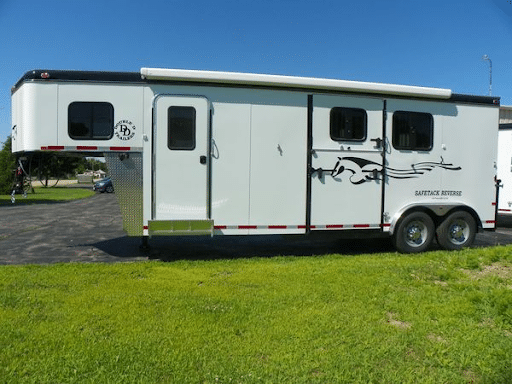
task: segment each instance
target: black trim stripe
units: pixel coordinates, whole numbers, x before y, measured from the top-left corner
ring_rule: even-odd
[[[156,106],[153,106],[152,110],[151,125],[151,168],[150,172],[151,184],[151,195],[150,199],[151,199],[150,203],[151,209],[151,220],[155,220],[156,215],[155,204],[155,165],[156,161],[155,160],[155,154],[156,148],[155,136],[156,126],[155,128],[156,120],[156,115],[155,117],[156,110]]]
[[[106,82],[113,82],[142,83],[146,81],[142,79],[141,73],[135,72],[116,72],[94,71],[78,71],[60,70],[36,69],[27,72],[21,77],[12,89],[12,93],[21,86],[22,83],[26,81],[33,81],[37,80],[42,81],[50,81],[54,80],[67,81]]]
[[[307,173],[306,196],[306,218],[305,216],[306,233],[310,233],[311,229],[311,224],[312,184],[312,166],[313,144],[313,95],[309,94],[307,104],[307,166],[306,175]]]
[[[386,163],[386,158],[388,142],[387,137],[387,100],[383,100],[383,111],[382,134],[382,140],[383,138],[382,145],[382,174],[381,197],[381,229],[385,224],[385,214],[384,216],[385,208],[385,199],[386,193],[385,195],[386,190],[385,188],[387,180]]]
[[[463,103],[480,104],[493,105],[500,106],[500,97],[490,96],[465,95],[463,94],[452,94],[451,98],[447,100],[450,101]]]
[[[207,137],[208,142],[207,147],[207,152],[208,150],[207,157],[207,219],[212,220],[212,143],[213,121],[212,123],[213,115],[213,108],[208,100],[208,104],[209,112],[208,110],[209,117]]]

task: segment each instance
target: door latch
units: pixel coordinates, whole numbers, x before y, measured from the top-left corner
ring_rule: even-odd
[[[383,140],[380,138],[373,138],[375,139],[370,139],[370,141],[374,141],[376,143],[375,145],[379,150],[382,146]]]
[[[206,164],[207,162],[207,157],[203,155],[201,156],[200,157],[200,163],[202,164]]]

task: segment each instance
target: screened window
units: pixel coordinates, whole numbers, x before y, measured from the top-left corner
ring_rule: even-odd
[[[396,111],[393,115],[393,126],[392,137],[393,147],[400,150],[406,150],[427,151],[433,148],[433,118],[431,114],[425,113],[401,111]]]
[[[81,140],[108,140],[113,136],[114,122],[114,109],[111,103],[104,102],[72,102],[68,108],[68,134],[72,139]]]
[[[367,125],[367,114],[364,109],[336,107],[331,109],[330,116],[330,135],[333,141],[363,141],[366,139]]]
[[[196,143],[196,110],[192,107],[171,106],[168,110],[168,148],[172,150],[191,150],[195,149]]]

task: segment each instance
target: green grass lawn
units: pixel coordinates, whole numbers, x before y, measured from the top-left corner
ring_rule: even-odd
[[[512,383],[512,246],[454,252],[430,252],[418,255],[384,254],[350,256],[334,255],[318,257],[283,257],[206,261],[149,262],[105,264],[70,264],[14,266],[0,266],[0,383],[21,383]]]
[[[54,202],[60,202],[79,199],[89,197],[94,195],[94,191],[87,189],[79,188],[57,187],[48,188],[38,187],[34,189],[34,193],[29,192],[26,198],[19,194],[15,195],[15,203],[12,204],[10,195],[0,195],[0,205],[31,204]]]

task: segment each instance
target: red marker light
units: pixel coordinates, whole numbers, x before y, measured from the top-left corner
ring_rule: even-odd
[[[43,72],[45,73],[41,73],[41,75],[40,75],[42,79],[48,79],[50,76],[48,72]]]

